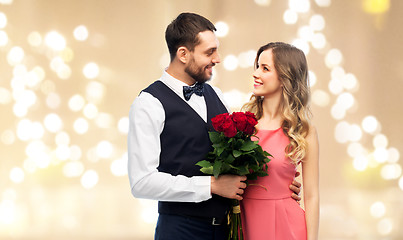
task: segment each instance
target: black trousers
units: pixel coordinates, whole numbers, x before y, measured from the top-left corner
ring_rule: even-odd
[[[182,216],[174,215],[160,214],[158,220],[155,233],[155,240],[228,240],[228,227],[225,223],[220,225],[214,225],[207,221],[202,221],[198,219],[190,218]]]

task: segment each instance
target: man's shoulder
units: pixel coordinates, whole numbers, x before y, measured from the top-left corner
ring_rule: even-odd
[[[223,94],[223,93],[221,89],[217,87],[207,83],[204,84],[208,87],[205,88],[210,88],[213,92],[214,90],[214,93],[221,98]]]
[[[150,90],[160,87],[161,85],[165,85],[164,84],[161,80],[157,80],[155,81],[147,86],[147,87],[142,90],[143,91],[141,92]]]

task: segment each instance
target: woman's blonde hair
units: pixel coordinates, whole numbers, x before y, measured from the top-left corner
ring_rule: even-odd
[[[308,134],[309,130],[311,114],[309,104],[310,91],[308,81],[308,68],[306,59],[304,53],[299,49],[289,44],[280,42],[273,42],[263,46],[257,51],[257,55],[255,61],[255,68],[257,68],[259,56],[262,52],[270,49],[272,50],[274,66],[277,72],[279,79],[283,86],[282,101],[281,99],[280,110],[283,120],[281,127],[290,140],[290,144],[285,149],[286,156],[290,158],[295,165],[304,159],[307,150],[308,144],[305,138]],[[241,108],[246,111],[250,111],[256,114],[257,119],[261,118],[263,114],[263,97],[252,95],[250,101]]]

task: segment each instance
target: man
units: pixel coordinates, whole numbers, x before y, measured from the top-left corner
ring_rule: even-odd
[[[154,239],[183,239],[187,240],[208,239],[227,239],[226,217],[230,204],[230,199],[242,200],[242,195],[246,186],[244,176],[224,175],[217,178],[203,175],[195,164],[204,158],[211,149],[211,144],[208,137],[208,131],[214,131],[210,120],[215,116],[230,110],[224,105],[221,91],[205,83],[212,77],[212,69],[220,60],[218,49],[219,43],[214,33],[216,29],[210,21],[199,15],[191,13],[182,13],[167,27],[165,37],[170,53],[171,61],[161,78],[142,91],[132,104],[129,115],[130,123],[128,138],[128,149],[129,161],[128,168],[132,194],[136,197],[159,200],[158,207],[159,216]],[[299,193],[298,184],[294,192]]]

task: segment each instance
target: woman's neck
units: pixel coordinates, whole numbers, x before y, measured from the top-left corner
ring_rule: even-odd
[[[261,129],[276,129],[282,126],[282,115],[280,111],[280,106],[281,101],[280,98],[269,98],[265,97],[262,103],[263,110],[261,119],[259,119],[259,122],[257,127]]]

